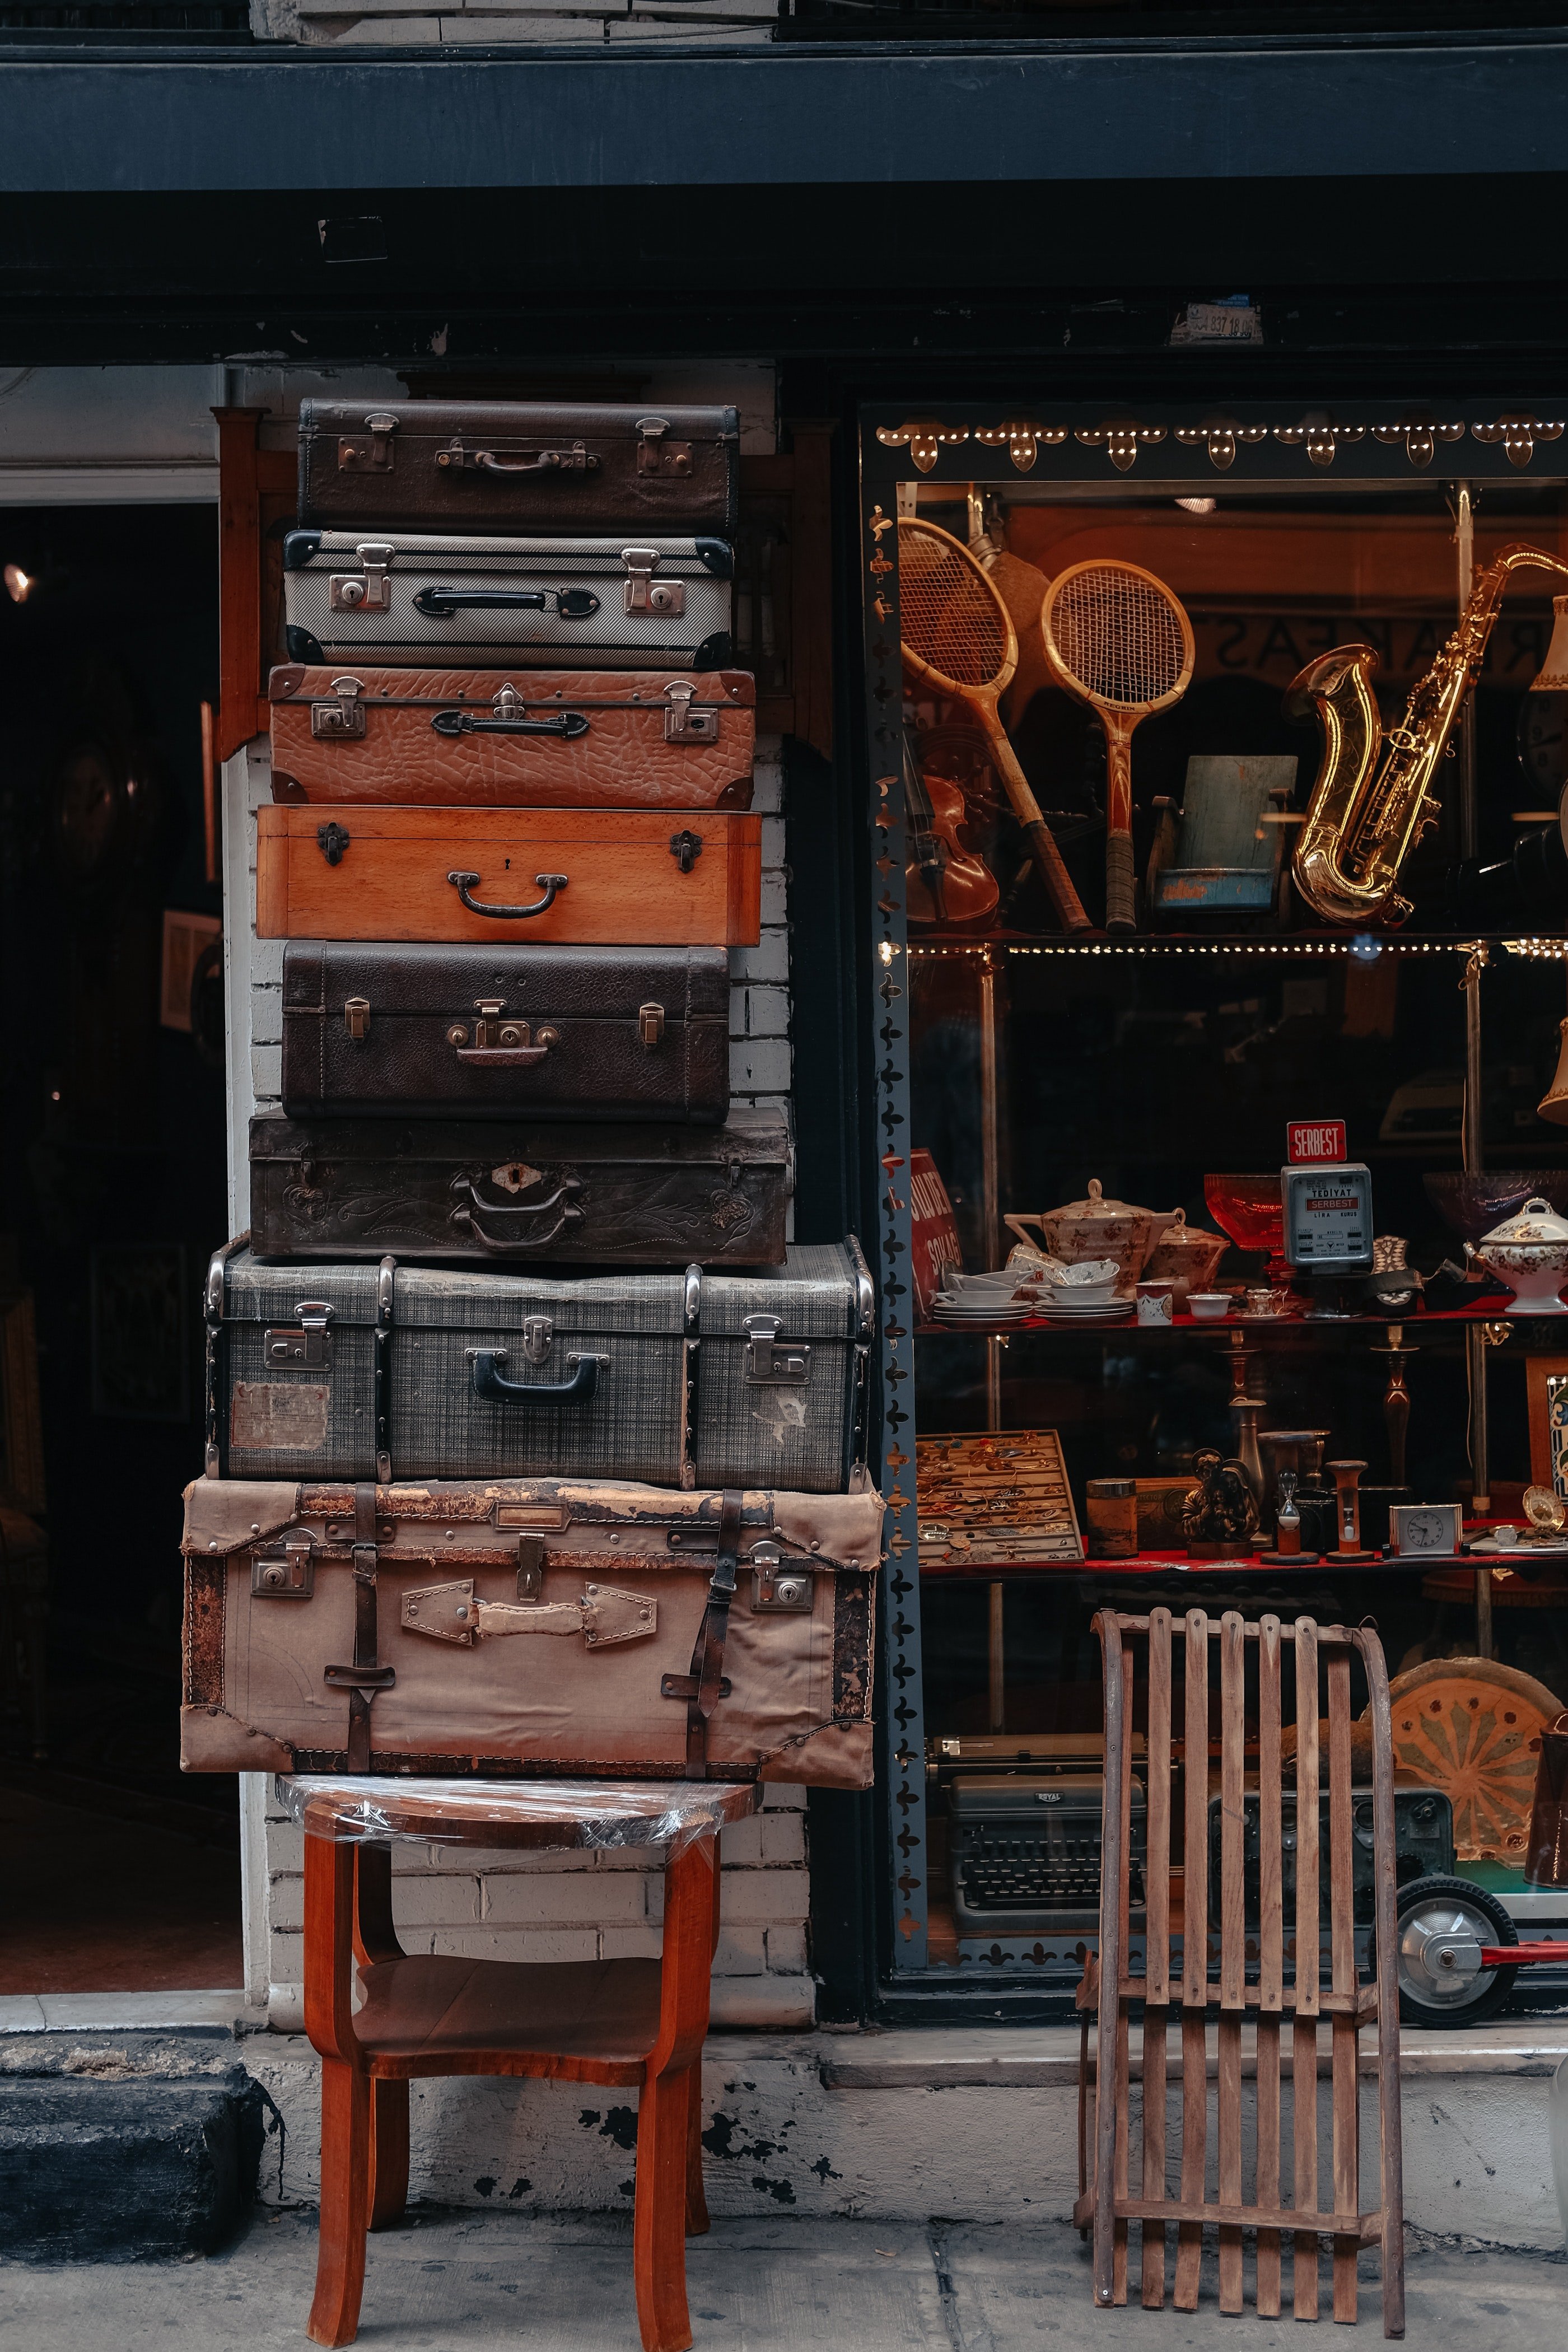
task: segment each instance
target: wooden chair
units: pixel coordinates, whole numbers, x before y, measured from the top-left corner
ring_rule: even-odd
[[[279,1789],[304,1825],[305,2030],[322,2061],[321,2188],[318,2274],[307,2334],[317,2345],[347,2346],[357,2336],[368,2231],[394,2227],[405,2209],[409,2165],[409,2081],[436,2075],[506,2074],[636,2088],[639,2095],[634,2225],[635,2295],[644,2352],[686,2352],[692,2341],[685,2288],[684,2237],[709,2228],[700,2173],[700,2064],[719,1917],[718,1828],[755,1810],[756,1788],[719,1784],[458,1784],[347,1779],[280,1780]],[[566,1963],[498,1962],[404,1954],[393,1922],[392,1840],[550,1851],[604,1843],[607,1802],[619,1845],[668,1841],[661,1958]],[[353,2006],[356,1963],[363,2005]]]
[[[1106,1733],[1100,1961],[1088,1971],[1079,2004],[1099,2009],[1092,2126],[1093,2180],[1089,2180],[1089,2106],[1087,2020],[1080,2085],[1080,2191],[1074,2220],[1093,2229],[1094,2300],[1106,2307],[1127,2302],[1129,2222],[1140,2223],[1142,2304],[1163,2306],[1169,2223],[1177,2224],[1173,2306],[1197,2309],[1205,2223],[1217,2226],[1219,2310],[1243,2310],[1243,2230],[1257,2230],[1256,2306],[1260,2316],[1281,2315],[1281,2245],[1293,2239],[1293,2316],[1318,2318],[1320,2238],[1331,2239],[1333,2318],[1356,2319],[1358,2248],[1381,2243],[1384,2336],[1404,2335],[1403,2216],[1397,1989],[1395,1977],[1394,1786],[1387,1674],[1375,1633],[1264,1615],[1256,1623],[1155,1607],[1146,1618],[1100,1611]],[[1376,1969],[1373,1985],[1359,1984],[1353,1937],[1351,1664],[1360,1654],[1370,1691]],[[1131,1747],[1135,1645],[1147,1645],[1145,1957],[1140,1972],[1131,1954]],[[1284,1934],[1280,1655],[1294,1645],[1297,1724],[1294,1944]],[[1369,2211],[1360,2205],[1358,2074],[1360,2032],[1376,2023],[1382,2200]],[[1173,1643],[1184,1644],[1184,1857],[1179,1961],[1172,1948]],[[1258,1700],[1256,1970],[1247,1980],[1246,1671],[1248,1644],[1256,1646]],[[1210,1643],[1218,1647],[1221,1811],[1217,1982],[1209,1975]],[[1332,2209],[1320,2210],[1317,2039],[1322,2018],[1331,2030]],[[1330,1983],[1321,1984],[1320,1666],[1327,1684]],[[1142,2005],[1142,2109],[1140,2193],[1130,2189],[1129,2027],[1132,2005]],[[1181,2020],[1179,2195],[1167,2195],[1167,2051],[1173,2011]],[[1251,2200],[1244,2193],[1243,2025],[1256,2021],[1257,2131]],[[1281,2189],[1281,2028],[1289,2018],[1293,2178],[1289,2202]],[[1217,2200],[1207,2197],[1209,2120],[1207,2019],[1217,2010],[1217,2076],[1215,2115]]]

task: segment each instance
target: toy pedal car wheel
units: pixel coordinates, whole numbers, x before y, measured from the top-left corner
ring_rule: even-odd
[[[1428,2027],[1470,2026],[1496,2013],[1507,2000],[1519,1970],[1513,1967],[1483,1968],[1480,1958],[1482,1948],[1517,1944],[1518,1934],[1511,1917],[1497,1896],[1467,1879],[1436,1875],[1421,1877],[1396,1890],[1396,1968],[1402,2021]],[[1375,1966],[1374,1938],[1369,1956]]]

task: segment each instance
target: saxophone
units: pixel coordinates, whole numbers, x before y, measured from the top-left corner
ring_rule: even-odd
[[[1377,767],[1384,734],[1370,680],[1379,656],[1364,642],[1337,647],[1304,667],[1285,692],[1284,710],[1293,719],[1317,710],[1322,735],[1322,760],[1292,858],[1296,887],[1316,913],[1329,922],[1402,924],[1413,909],[1394,889],[1402,864],[1440,812],[1430,788],[1485,652],[1508,575],[1520,566],[1536,566],[1568,579],[1568,565],[1537,548],[1519,542],[1506,547],[1478,574],[1456,631],[1411,693],[1401,725],[1387,733],[1387,758]]]

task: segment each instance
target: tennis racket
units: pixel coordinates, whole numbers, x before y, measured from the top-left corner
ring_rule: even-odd
[[[1017,656],[1016,635],[1005,607],[978,562],[958,540],[932,524],[903,518],[898,523],[900,623],[904,665],[912,677],[940,696],[959,699],[970,709],[986,736],[992,757],[1062,929],[1080,932],[1091,926],[998,716],[997,702],[1014,676]]]
[[[1194,639],[1188,617],[1173,593],[1151,572],[1121,561],[1092,561],[1070,567],[1054,578],[1045,596],[1040,623],[1047,662],[1054,681],[1100,715],[1107,747],[1106,929],[1126,932],[1137,929],[1131,821],[1131,739],[1142,719],[1176,702],[1186,689],[1194,666]]]

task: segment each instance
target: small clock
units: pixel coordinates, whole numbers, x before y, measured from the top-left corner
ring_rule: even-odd
[[[1458,1551],[1460,1534],[1460,1510],[1458,1505],[1391,1505],[1389,1515],[1393,1551],[1400,1558],[1451,1557]]]

